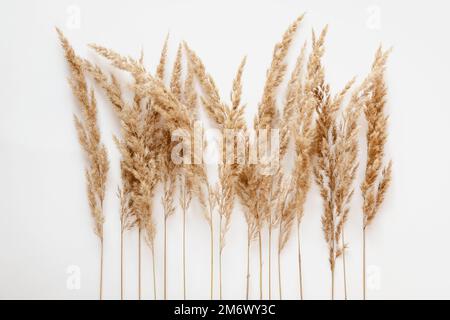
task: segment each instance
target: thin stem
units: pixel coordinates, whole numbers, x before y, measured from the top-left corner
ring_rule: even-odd
[[[280,259],[281,253],[281,244],[282,226],[282,220],[280,216],[279,226],[278,243],[278,253],[277,251],[278,257],[278,275],[279,293],[279,299],[282,300],[282,291],[281,272],[281,257]]]
[[[341,236],[342,244],[342,253],[343,269],[344,287],[344,292],[345,300],[347,300],[347,287],[346,268],[346,261],[345,250],[346,252],[345,244],[344,229],[343,227]]]
[[[223,247],[222,240],[222,214],[220,214],[220,221],[219,228],[220,232],[219,241],[219,297],[221,301],[223,297],[222,294],[222,245]]]
[[[156,294],[156,275],[155,260],[155,256],[154,245],[152,242],[151,244],[152,258],[152,262],[153,280],[153,287],[154,299],[155,301],[157,297]]]
[[[214,281],[214,239],[213,220],[213,211],[211,207],[209,208],[210,212],[210,297],[211,301],[213,299]]]
[[[269,217],[269,235],[268,254],[268,284],[269,300],[271,300],[271,253],[272,235],[272,227],[271,214]]]
[[[121,300],[125,299],[124,298],[124,288],[123,283],[124,285],[123,278],[123,273],[124,269],[123,262],[124,251],[123,240],[123,236],[124,232],[123,229],[123,219],[121,219],[121,225],[120,244],[120,282]]]
[[[183,208],[183,245],[182,243],[183,249],[183,295],[185,301],[186,299],[186,209],[184,205]]]
[[[334,266],[332,266],[331,269],[331,296],[332,300],[334,300],[334,296],[335,278]],[[334,265],[334,262],[333,263]]]
[[[251,238],[250,231],[250,227],[248,224],[248,228],[247,247],[247,265],[246,284],[246,298],[248,301],[249,297],[249,288],[250,270],[250,236]]]
[[[363,229],[363,300],[366,300],[366,230],[364,226]]]
[[[300,222],[297,216],[297,235],[298,255],[298,261],[299,281],[299,285],[300,295],[300,299],[303,300],[303,289],[302,272],[302,268],[301,249],[300,228]]]
[[[103,235],[102,238],[100,240],[100,275],[99,292],[99,299],[102,300],[103,298],[103,250]]]
[[[263,271],[262,264],[262,242],[261,227],[259,227],[258,233],[259,251],[259,268],[260,270],[259,275],[260,293],[260,300],[262,300],[262,282],[263,284],[262,275],[262,269]]]
[[[331,296],[333,301],[334,299],[334,273],[336,257],[336,237],[335,232],[336,228],[335,223],[334,202],[334,198],[333,189],[331,188],[331,222],[332,227],[331,236],[331,250],[332,256],[330,255],[331,260],[330,261],[331,271],[332,275],[331,279],[332,283],[331,287]]]
[[[163,271],[164,277],[163,275],[164,281],[164,300],[168,299],[167,298],[167,218],[165,215],[164,220],[164,259],[164,273]]]
[[[141,300],[141,227],[139,227],[138,236],[138,299]]]

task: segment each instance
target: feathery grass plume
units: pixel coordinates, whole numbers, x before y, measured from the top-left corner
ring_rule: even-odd
[[[120,200],[120,219],[121,225],[120,244],[120,275],[121,299],[124,300],[124,236],[125,232],[136,227],[136,216],[132,209],[132,193],[136,184],[136,179],[126,168],[126,164],[123,157],[120,164],[121,176],[121,180],[122,187],[118,187],[118,196]],[[118,82],[114,75],[112,73],[109,77],[105,75],[101,68],[92,64],[88,60],[83,60],[84,68],[94,79],[105,92],[118,118],[122,121],[122,110],[126,110],[127,106],[122,97],[122,91]]]
[[[142,82],[135,85],[136,91],[148,97],[153,101],[155,109],[164,119],[168,128],[172,130],[184,131],[184,136],[190,137],[189,143],[182,140],[183,150],[186,154],[182,157],[189,158],[190,163],[182,165],[181,183],[181,205],[184,219],[193,194],[199,199],[205,219],[212,229],[212,222],[211,217],[215,202],[213,190],[209,184],[203,162],[199,164],[191,164],[193,159],[202,159],[202,154],[195,154],[204,148],[194,148],[194,153],[189,153],[192,149],[192,140],[195,136],[194,132],[195,120],[195,115],[192,111],[196,106],[196,95],[188,68],[188,76],[185,82],[186,87],[184,88],[181,101],[170,89],[165,87],[161,80],[148,74],[141,76]],[[110,54],[114,64],[119,67],[132,73],[139,73],[140,68],[133,61],[128,58],[124,58],[116,54]],[[183,262],[184,295],[186,298],[185,255],[185,250],[183,250]],[[183,229],[183,239],[185,239],[185,226]],[[183,241],[183,248],[185,248],[185,241]]]
[[[197,197],[202,208],[203,215],[210,228],[211,239],[210,243],[211,251],[211,261],[210,298],[213,299],[213,235],[212,215],[216,204],[214,191],[210,185],[207,178],[206,171],[201,154],[195,154],[204,148],[203,145],[198,151],[195,147],[193,153],[191,153],[192,147],[194,143],[199,143],[199,141],[193,141],[194,137],[194,117],[195,113],[190,113],[195,107],[191,105],[185,105],[179,100],[169,91],[161,87],[157,83],[153,83],[156,87],[150,86],[148,90],[149,94],[156,99],[160,112],[166,119],[172,128],[186,131],[185,137],[189,137],[189,142],[183,141],[184,146],[182,150],[184,159],[189,161],[182,164],[179,171],[181,196],[180,203],[183,213],[183,287],[184,297],[186,297],[186,215],[189,208],[191,200],[193,196]],[[196,99],[196,95],[189,86],[189,75],[182,92],[182,97],[185,102],[195,103]],[[190,164],[193,159],[201,159],[202,163],[198,163]],[[205,143],[201,140],[200,143]]]
[[[131,187],[128,191],[130,198],[130,211],[134,217],[139,234],[138,247],[138,295],[141,299],[141,234],[144,230],[149,247],[154,251],[154,239],[156,232],[152,209],[153,193],[159,178],[156,168],[155,147],[155,141],[160,142],[153,134],[155,130],[155,114],[153,110],[153,103],[141,92],[134,90],[134,98],[131,104],[124,104],[119,107],[114,103],[117,99],[112,99],[107,89],[106,91],[113,104],[121,123],[122,139],[114,137],[122,156],[122,167],[131,182]],[[142,63],[142,56],[140,62],[130,57],[122,57],[113,51],[97,45],[90,45],[96,52],[111,61],[114,66],[131,73],[137,86],[145,81],[147,77],[147,72]],[[102,87],[108,87],[104,83]]]
[[[345,166],[351,167],[356,164],[352,162],[352,152],[357,151],[357,143],[355,148],[345,149],[346,143],[350,143],[345,135],[346,123],[353,119],[358,117],[357,108],[351,108],[353,104],[349,105],[340,124],[337,114],[347,93],[353,84],[354,80],[350,81],[341,92],[332,98],[330,94],[329,86],[325,83],[323,67],[321,61],[324,51],[324,39],[328,28],[324,28],[317,40],[313,31],[312,42],[313,49],[308,62],[308,73],[306,85],[306,92],[307,98],[312,100],[318,115],[316,122],[316,148],[317,162],[314,168],[314,173],[324,204],[324,213],[322,217],[322,223],[326,241],[329,249],[329,258],[331,273],[331,296],[334,300],[334,273],[336,259],[342,255],[345,245],[339,243],[346,217],[347,210],[343,208],[342,199],[350,199],[351,195],[342,191],[350,190],[354,175],[350,179],[346,179],[345,174],[340,169]],[[356,90],[352,99],[359,96],[360,90]],[[347,162],[343,164],[338,162],[339,160]]]
[[[188,58],[189,65],[197,78],[206,97],[207,98],[202,97],[201,100],[209,117],[218,124],[223,124],[225,115],[225,106],[221,103],[219,93],[217,88],[213,79],[206,71],[203,63],[193,50],[191,50],[187,44],[188,43],[184,43],[184,47],[187,54]]]
[[[331,99],[328,86],[323,83],[317,90],[316,97],[318,102],[316,109],[318,114],[317,123],[317,164],[314,170],[316,181],[319,186],[320,192],[324,202],[324,213],[322,217],[322,223],[326,241],[329,248],[329,258],[331,273],[331,295],[334,300],[334,271],[337,258],[344,254],[346,245],[342,238],[344,227],[348,214],[350,201],[353,194],[353,185],[358,165],[358,134],[359,128],[357,123],[368,92],[368,83],[367,79],[353,91],[350,100],[340,118],[337,116],[346,95],[354,83],[354,78],[346,84],[342,91]],[[345,278],[345,263],[344,265],[344,280]]]
[[[248,228],[248,247],[253,239],[258,239],[259,255],[259,274],[260,300],[263,296],[262,279],[262,229],[264,221],[270,215],[272,204],[269,197],[273,183],[273,176],[265,173],[268,169],[267,164],[259,163],[257,165],[249,164],[243,167],[239,175],[236,188],[238,196],[246,209]],[[275,126],[279,119],[276,103],[276,96],[277,90],[283,80],[286,70],[286,65],[284,61],[297,29],[303,18],[303,14],[292,23],[284,34],[281,41],[275,45],[271,64],[267,72],[266,80],[261,101],[258,106],[258,112],[254,120],[254,129],[257,131],[255,145],[260,145],[260,130],[268,130],[271,134],[271,129]],[[269,159],[270,163],[269,170],[273,170],[272,166],[275,159]],[[247,298],[248,298],[249,276],[247,272]],[[247,149],[251,148],[251,142],[247,143]],[[249,264],[249,257],[247,261]]]
[[[317,87],[309,87],[316,91],[315,94],[316,102],[320,102],[323,97],[327,96],[329,90],[324,83],[324,74],[323,69],[320,64],[320,59],[322,56],[324,51],[323,46],[324,37],[327,30],[327,27],[326,27],[317,41],[315,39],[315,35],[313,32],[313,43],[316,43],[315,47],[320,49],[312,51],[317,51],[316,55],[313,54],[311,58],[311,67],[308,72],[317,75],[317,79],[316,84],[320,85]],[[344,278],[344,289],[345,299],[347,299],[347,281],[346,277],[345,256],[345,244],[344,229],[342,229],[341,238],[343,245],[342,258]],[[350,83],[336,98],[334,104],[334,110],[332,110],[332,113],[336,111],[339,107],[345,97],[345,95],[350,88]],[[331,125],[329,122],[327,125]],[[318,147],[319,143],[316,144]],[[327,119],[329,121],[332,119]]]
[[[173,145],[171,138],[171,132],[167,128],[163,128],[164,141],[161,145],[163,148],[160,153],[159,158],[159,164],[162,169],[162,176],[161,178],[163,186],[163,190],[162,203],[164,211],[164,261],[164,300],[167,300],[167,284],[168,280],[167,269],[167,219],[175,213],[174,197],[176,186],[177,168],[171,158],[171,153]],[[181,96],[181,48],[179,47],[172,72],[170,86],[175,95]],[[156,71],[162,81],[163,79],[162,75],[165,73]],[[165,62],[165,58],[162,53],[161,61]],[[164,47],[165,49],[167,47],[166,43]],[[163,69],[160,66],[158,70]],[[168,50],[163,49],[163,52]]]
[[[165,76],[165,71],[167,58],[168,46],[169,34],[167,34],[163,46],[160,56],[160,60],[158,66],[157,65],[156,75],[159,79],[164,80]]]
[[[146,106],[143,107],[139,104],[135,102],[132,106],[128,106],[122,113],[121,119],[122,125],[122,139],[114,138],[122,156],[122,162],[123,168],[128,174],[132,175],[132,187],[129,194],[130,198],[131,211],[134,215],[137,227],[140,235],[143,230],[146,234],[151,249],[154,245],[154,238],[156,231],[152,214],[152,202],[154,189],[158,179],[156,171],[156,162],[149,151],[148,147],[145,142],[148,134],[145,117],[145,115],[148,111]],[[138,241],[139,265],[138,263],[139,279],[139,298],[141,298],[141,258],[141,241]]]
[[[174,197],[177,175],[182,178],[180,204],[183,210],[183,271],[184,295],[186,295],[185,246],[186,228],[185,230],[186,213],[190,205],[193,191],[196,181],[188,165],[178,166],[171,160],[171,153],[174,146],[172,139],[171,132],[168,128],[165,119],[162,120],[164,124],[162,128],[165,143],[162,144],[163,148],[160,152],[161,158],[161,164],[163,174],[162,179],[164,190],[163,203],[163,207],[165,211],[164,222],[164,298],[167,299],[167,255],[166,251],[167,243],[166,227],[168,217],[174,213]],[[192,78],[189,71],[183,88],[182,79],[182,47],[179,45],[170,80],[170,89],[176,98],[180,101],[186,101],[194,110],[196,102],[196,96],[188,80]],[[167,53],[167,38],[163,50],[161,54],[160,63],[157,69],[156,77],[163,82],[164,78],[166,57]]]
[[[281,42],[277,43],[274,48],[272,60],[270,68],[268,69],[262,99],[258,107],[258,113],[254,123],[255,129],[271,127],[274,121],[277,117],[276,96],[276,91],[283,80],[287,67],[284,61],[287,55],[288,51],[299,25],[303,19],[304,15],[301,15],[290,25],[283,35]]]
[[[203,130],[201,133],[201,141],[191,141],[191,145],[194,145],[194,152],[193,156],[194,160],[194,165],[185,165],[188,171],[186,188],[192,189],[196,188],[193,193],[197,194],[199,201],[203,209],[204,215],[209,226],[210,232],[210,299],[214,299],[214,236],[213,213],[217,205],[217,193],[207,179],[205,163],[203,161],[203,155],[202,153],[206,145],[206,143]],[[184,104],[191,115],[193,121],[198,121],[198,107],[197,103],[198,99],[198,95],[196,91],[194,79],[195,73],[195,69],[190,60],[188,58],[187,65],[187,74],[183,86],[182,95],[180,99]],[[195,148],[195,144],[201,143],[201,148],[199,149]],[[195,163],[195,159],[200,159],[201,163]],[[187,53],[187,46],[184,42],[184,47]],[[181,45],[179,51],[181,56]]]
[[[194,76],[197,77],[208,99],[201,97],[201,100],[206,110],[213,120],[218,121],[223,121],[225,116],[221,113],[220,117],[215,115],[216,106],[220,103],[219,95],[213,80],[209,75],[207,75],[203,64],[193,51],[188,47],[187,43],[184,43],[184,47],[188,60],[188,73],[185,84],[187,93],[185,101],[187,105],[192,104],[189,92],[194,93],[195,89]],[[213,213],[214,209],[219,203],[218,195],[221,191],[212,189],[214,188],[205,179],[208,196],[209,222],[210,224],[210,253],[211,257],[210,266],[210,284],[211,293],[210,291],[211,300],[213,297],[214,275],[214,240]],[[219,289],[220,293],[220,297],[222,297],[221,281],[219,281],[220,285]],[[221,265],[219,265],[219,279],[221,279]],[[219,204],[219,209],[224,206]],[[195,94],[195,100],[197,100],[197,94]],[[191,107],[190,109],[194,111],[196,109]],[[223,232],[219,229],[220,234]]]
[[[312,161],[315,138],[314,113],[315,109],[315,97],[312,89],[317,80],[317,76],[321,74],[312,71],[313,66],[318,49],[320,50],[320,45],[314,47],[308,64],[309,69],[305,77],[304,83],[302,83],[306,43],[305,42],[297,62],[299,70],[298,73],[297,87],[298,93],[293,114],[293,121],[290,125],[290,134],[294,137],[295,147],[295,154],[294,169],[292,175],[293,182],[292,183],[295,190],[293,197],[296,224],[298,265],[299,281],[299,289],[300,299],[303,299],[302,260],[301,253],[300,226],[304,212],[304,205],[307,194],[310,188],[312,173]]]
[[[296,211],[299,204],[304,205],[298,200],[301,193],[301,184],[297,185],[297,178],[300,169],[305,174],[304,168],[300,168],[297,156],[296,166],[291,178],[287,180],[287,173],[280,167],[272,178],[269,184],[269,191],[267,221],[269,232],[268,259],[269,273],[269,299],[271,299],[271,256],[272,230],[275,226],[279,228],[278,239],[278,277],[279,297],[282,298],[281,265],[281,254],[290,235],[293,224],[292,222],[296,220]],[[304,95],[302,81],[306,46],[306,42],[302,47],[289,81],[284,104],[282,118],[277,120],[280,133],[280,161],[284,158],[290,141],[295,140],[297,147],[297,152],[302,151],[307,145],[298,146],[298,139],[308,139],[313,131],[311,127],[313,110],[310,105],[304,105]],[[292,192],[293,187],[296,192]]]
[[[363,201],[363,298],[366,299],[366,229],[370,224],[378,212],[391,182],[392,168],[392,162],[390,161],[383,167],[385,152],[384,150],[387,139],[387,124],[388,116],[385,115],[385,110],[387,89],[384,77],[386,65],[386,62],[391,50],[385,51],[380,47],[377,52],[372,66],[371,89],[369,98],[364,108],[365,118],[368,124],[367,139],[367,159],[365,173],[365,178],[361,186]]]
[[[237,73],[233,82],[231,96],[231,106],[220,101],[220,97],[212,76],[208,74],[200,58],[185,44],[186,50],[188,54],[190,64],[202,88],[205,97],[202,96],[202,101],[209,116],[213,120],[220,126],[222,137],[222,153],[218,169],[219,175],[219,180],[217,186],[217,202],[220,220],[219,231],[219,298],[223,299],[222,280],[222,260],[226,234],[229,228],[235,195],[235,182],[239,168],[239,140],[246,131],[246,125],[244,117],[244,105],[241,105],[242,83],[242,75],[246,61],[245,57],[239,66]]]
[[[149,157],[156,162],[155,168],[161,168],[162,170],[155,171],[151,197],[153,197],[153,191],[157,182],[163,182],[164,194],[162,199],[164,212],[164,295],[166,299],[166,228],[167,218],[174,213],[173,200],[173,195],[175,187],[175,173],[173,164],[170,160],[170,152],[171,146],[170,134],[161,119],[159,113],[155,110],[153,101],[144,95],[138,93],[134,96],[140,95],[139,99],[146,101],[148,109],[145,115],[145,120],[144,124],[145,130],[145,144],[149,152]],[[147,240],[152,252],[152,264],[153,282],[154,300],[157,296],[156,289],[156,273],[155,250],[154,240],[155,234],[153,231],[154,225],[153,221],[149,220],[150,223],[146,224]],[[164,82],[168,47],[168,43],[169,33],[165,39],[156,72],[156,76]],[[143,65],[143,53],[139,62]],[[135,78],[137,85],[139,80]]]
[[[264,137],[260,135],[262,130],[268,130],[272,135],[272,129],[281,127],[281,143],[277,163],[283,158],[286,152],[288,143],[288,125],[287,121],[291,114],[293,98],[296,95],[294,86],[297,69],[293,71],[292,77],[288,85],[287,102],[284,108],[283,118],[281,120],[276,105],[276,96],[277,90],[282,82],[285,75],[287,66],[284,61],[293,38],[298,27],[303,18],[303,14],[295,20],[284,34],[281,42],[276,45],[273,52],[272,62],[270,68],[268,69],[262,99],[258,107],[258,112],[254,122],[254,127],[257,131],[256,136],[259,144]],[[269,230],[269,241],[268,245],[269,253],[269,261],[268,265],[269,269],[269,300],[271,297],[271,254],[272,228],[275,223],[272,220],[272,212],[275,205],[273,194],[278,192],[274,189],[274,181],[273,173],[268,175],[261,172],[268,169],[266,164],[259,164],[254,169],[253,175],[256,173],[259,187],[256,194],[258,205],[253,213],[256,224],[256,234],[259,246],[260,284],[260,298],[262,298],[262,229],[264,221],[267,221]],[[272,166],[274,159],[270,159],[270,170],[275,170]]]
[[[284,103],[282,117],[273,125],[279,127],[280,133],[280,147],[279,154],[280,160],[284,159],[288,148],[289,142],[291,141],[293,132],[292,128],[302,92],[301,87],[301,79],[305,53],[306,43],[301,50],[300,54],[297,59],[288,84]],[[272,238],[272,229],[280,225],[279,220],[281,213],[280,209],[288,204],[281,206],[277,204],[282,190],[281,178],[286,175],[279,167],[276,174],[274,175],[275,179],[271,178],[269,182],[269,194],[267,208],[267,215],[268,233],[269,237],[268,242],[268,284],[269,300],[272,296],[271,284],[272,282],[271,276]],[[284,230],[290,233],[286,228]]]
[[[83,60],[77,56],[68,41],[60,30],[56,29],[63,49],[65,53],[65,57],[69,65],[71,74],[69,80],[73,92],[79,103],[82,117],[74,116],[76,130],[77,130],[79,141],[87,156],[88,162],[88,167],[86,168],[87,192],[90,210],[95,222],[95,232],[100,240],[100,273],[99,298],[102,299],[103,295],[103,226],[104,222],[103,203],[105,194],[107,175],[109,168],[109,163],[105,146],[101,141],[99,128],[97,121],[97,110],[96,101],[93,89],[89,90],[83,70]]]

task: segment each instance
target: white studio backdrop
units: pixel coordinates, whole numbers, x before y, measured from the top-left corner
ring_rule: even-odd
[[[393,47],[387,70],[389,127],[388,157],[393,159],[393,183],[383,206],[367,235],[369,276],[368,299],[450,299],[450,251],[450,201],[450,154],[447,142],[450,132],[450,104],[447,96],[450,70],[450,51],[446,31],[450,29],[448,1],[383,1],[379,0],[313,1],[308,0],[254,1],[145,1],[20,0],[0,2],[0,152],[0,299],[96,299],[98,295],[98,246],[87,204],[84,173],[84,161],[73,124],[72,113],[77,110],[67,79],[68,71],[54,28],[60,27],[79,55],[99,61],[86,44],[95,42],[127,55],[137,56],[144,49],[146,67],[155,71],[164,39],[169,31],[169,65],[173,62],[178,43],[184,39],[197,52],[216,81],[223,97],[228,98],[233,77],[242,57],[247,54],[247,64],[243,79],[243,100],[247,105],[247,120],[252,121],[260,98],[273,47],[289,24],[301,13],[306,12],[306,17],[298,32],[289,56],[290,69],[304,40],[309,39],[312,27],[317,31],[329,23],[325,58],[326,78],[335,92],[355,75],[360,80],[368,73],[377,46]],[[120,298],[119,205],[115,190],[120,183],[118,152],[111,135],[119,133],[118,124],[104,96],[98,94],[98,103],[101,131],[111,159],[111,165],[106,198],[104,298],[115,299]],[[304,291],[305,299],[328,299],[330,295],[330,276],[326,246],[320,224],[322,205],[317,188],[313,187],[308,197],[302,226]],[[209,299],[209,230],[195,203],[188,217],[187,285],[189,298]],[[235,209],[225,251],[223,269],[224,299],[245,298],[246,225],[239,204]],[[362,295],[361,244],[361,196],[357,185],[346,231],[349,299],[360,299]],[[182,298],[181,239],[181,214],[180,209],[169,222],[168,298]],[[137,256],[136,232],[129,232],[125,244],[125,298],[137,299]],[[296,241],[290,241],[283,255],[283,279],[284,299],[298,299]],[[147,247],[143,255],[143,298],[152,299],[151,255]],[[258,256],[256,246],[252,248],[251,297],[258,298]],[[162,232],[157,232],[157,250],[158,298],[162,298]],[[159,190],[154,200],[158,226],[163,226]],[[338,261],[336,297],[343,298],[342,278]],[[273,296],[277,297],[276,264],[273,268]],[[264,298],[267,298],[267,274],[264,274]],[[267,273],[267,256],[264,252],[264,269]]]

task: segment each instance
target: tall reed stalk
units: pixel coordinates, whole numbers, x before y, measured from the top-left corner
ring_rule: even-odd
[[[207,73],[201,59],[186,45],[185,45],[190,65],[199,82],[203,92],[202,102],[210,118],[220,126],[222,135],[222,148],[221,161],[218,167],[219,175],[219,181],[215,192],[209,189],[208,194],[211,195],[215,193],[219,214],[219,298],[223,299],[222,278],[222,261],[223,251],[225,247],[225,236],[229,228],[235,193],[234,183],[240,168],[238,160],[241,155],[236,153],[242,138],[242,134],[246,129],[245,121],[243,117],[244,107],[241,103],[241,97],[242,87],[241,80],[246,58],[242,60],[233,83],[231,95],[231,106],[222,102],[212,76]],[[212,248],[213,242],[211,237],[211,257],[213,254]],[[209,201],[209,207],[212,208],[212,201]],[[211,267],[213,264],[212,257],[211,259]],[[211,223],[211,235],[213,234]],[[210,219],[212,222],[212,213]]]
[[[331,276],[331,299],[335,298],[335,272],[336,260],[343,255],[347,244],[341,243],[344,226],[346,222],[353,193],[353,183],[356,177],[356,171],[358,167],[358,134],[359,130],[358,121],[359,117],[368,95],[369,82],[367,78],[354,90],[346,107],[339,117],[339,113],[345,97],[355,82],[353,78],[335,97],[331,97],[328,85],[324,83],[323,71],[320,65],[320,59],[313,58],[314,63],[319,67],[315,70],[322,70],[319,74],[315,95],[318,116],[317,121],[317,164],[314,169],[314,173],[324,204],[324,213],[322,217],[322,222],[325,239],[328,245]],[[321,52],[326,29],[323,30],[318,40],[313,36],[313,52]]]
[[[121,167],[127,178],[122,181],[127,186],[130,180],[133,187],[126,191],[130,198],[130,212],[133,216],[139,234],[138,245],[138,297],[141,298],[141,278],[140,273],[142,232],[145,232],[145,239],[151,249],[154,244],[156,230],[153,218],[152,205],[154,189],[159,179],[159,175],[156,169],[157,160],[154,153],[148,151],[157,149],[161,141],[154,138],[157,128],[155,120],[157,116],[154,103],[148,100],[144,94],[136,90],[149,76],[143,64],[143,54],[139,60],[123,57],[113,51],[97,45],[90,45],[98,54],[109,60],[117,68],[130,72],[135,82],[133,87],[134,98],[132,103],[123,103],[120,89],[115,78],[111,76],[111,84],[100,74],[94,74],[94,77],[106,91],[121,122],[122,139],[114,137],[122,157]]]
[[[88,164],[85,172],[87,183],[87,194],[91,214],[94,220],[95,226],[94,230],[99,239],[99,299],[103,299],[104,239],[103,230],[104,218],[103,207],[109,163],[105,146],[100,141],[100,133],[97,121],[97,106],[93,88],[89,91],[84,72],[83,60],[77,56],[67,40],[59,29],[56,29],[60,42],[65,54],[65,57],[69,65],[70,73],[69,82],[73,92],[78,101],[81,113],[80,117],[74,115],[74,121],[78,136],[79,142],[87,156]]]
[[[385,51],[380,47],[376,53],[372,68],[370,80],[370,89],[369,98],[364,108],[365,117],[368,127],[366,139],[367,139],[367,159],[365,171],[365,179],[361,185],[361,189],[363,198],[363,222],[362,226],[363,240],[363,255],[362,259],[363,275],[363,299],[366,300],[366,230],[373,220],[376,215],[379,211],[391,182],[392,170],[392,161],[382,167],[385,160],[385,145],[387,141],[387,122],[388,118],[385,113],[387,89],[384,77],[387,59],[391,50]]]

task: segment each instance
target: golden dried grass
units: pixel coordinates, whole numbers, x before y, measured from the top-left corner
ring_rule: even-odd
[[[385,51],[380,47],[376,53],[371,72],[371,85],[368,100],[364,108],[365,117],[368,127],[366,138],[367,140],[367,156],[364,181],[361,185],[361,189],[363,198],[363,298],[366,299],[366,229],[371,223],[378,212],[391,182],[392,177],[392,163],[390,160],[387,165],[383,165],[385,161],[385,146],[387,139],[387,122],[388,118],[385,113],[387,89],[384,77],[387,59],[391,50]]]
[[[370,86],[371,74],[354,90],[345,109],[339,118],[339,112],[346,96],[355,82],[354,79],[348,82],[344,89],[333,97],[329,94],[329,86],[325,84],[323,76],[323,68],[318,58],[316,69],[320,77],[319,86],[314,90],[316,100],[317,120],[316,124],[317,128],[316,135],[317,151],[316,149],[317,163],[313,170],[324,204],[324,213],[322,217],[322,223],[326,241],[329,249],[329,260],[331,272],[331,296],[334,300],[334,272],[336,261],[339,257],[345,254],[346,244],[343,238],[344,230],[344,225],[347,220],[351,198],[354,192],[353,187],[358,165],[358,135],[359,129],[358,120],[363,107],[367,99]],[[343,261],[344,265],[344,286],[346,294],[345,269],[345,255]]]
[[[70,76],[69,80],[73,93],[78,101],[81,113],[81,117],[74,115],[75,126],[78,134],[79,142],[86,154],[88,164],[85,174],[87,182],[87,193],[90,210],[93,218],[95,226],[94,230],[100,241],[100,277],[99,296],[101,300],[103,296],[103,232],[104,216],[103,207],[109,163],[105,146],[101,141],[100,133],[97,120],[97,107],[94,90],[88,88],[83,68],[83,62],[81,58],[77,56],[68,41],[60,30],[56,29],[70,69]]]
[[[219,297],[221,300],[223,296],[222,283],[222,257],[226,242],[226,234],[229,229],[235,196],[235,181],[239,171],[238,158],[238,140],[246,130],[246,126],[244,118],[244,105],[241,105],[242,83],[242,76],[246,60],[245,57],[239,66],[237,73],[233,82],[231,96],[231,105],[222,102],[212,76],[206,72],[206,68],[200,58],[185,43],[185,46],[189,60],[189,64],[201,86],[204,96],[201,97],[202,102],[210,118],[221,128],[222,138],[222,152],[218,168],[219,176],[219,180],[215,191],[220,221],[219,228]]]
[[[384,147],[387,137],[387,117],[383,114],[386,101],[385,66],[388,53],[378,49],[370,75],[353,90],[354,78],[334,97],[326,81],[322,60],[327,27],[317,36],[312,32],[312,49],[305,67],[306,43],[302,48],[290,77],[281,114],[277,106],[277,94],[287,70],[285,59],[299,25],[303,18],[303,14],[291,24],[274,48],[271,65],[267,71],[263,94],[252,126],[258,132],[254,141],[249,139],[241,100],[243,71],[246,59],[241,62],[233,82],[230,103],[223,102],[213,78],[206,70],[200,58],[184,43],[178,47],[169,85],[165,85],[168,45],[168,35],[165,40],[155,75],[149,73],[143,65],[143,53],[139,59],[123,56],[109,49],[96,45],[90,45],[97,53],[110,61],[112,65],[131,74],[135,82],[131,87],[134,98],[131,103],[124,101],[120,81],[112,74],[105,74],[101,68],[76,56],[64,36],[58,31],[71,71],[72,88],[82,107],[83,118],[75,120],[80,142],[87,154],[90,165],[87,172],[89,202],[96,225],[96,233],[103,239],[103,215],[102,208],[108,163],[105,149],[101,142],[96,120],[96,103],[93,90],[88,90],[83,72],[88,72],[105,92],[121,123],[121,138],[114,137],[122,156],[121,165],[122,185],[118,192],[121,204],[121,256],[123,256],[123,232],[136,226],[139,231],[139,259],[141,247],[140,242],[142,230],[152,251],[153,261],[154,295],[156,299],[156,285],[154,243],[156,231],[152,209],[154,190],[158,182],[163,184],[164,236],[164,298],[167,298],[166,251],[167,241],[166,230],[167,219],[175,213],[174,197],[178,177],[180,181],[180,206],[183,212],[183,286],[186,299],[186,214],[194,195],[198,198],[211,233],[211,299],[214,285],[213,213],[217,205],[220,220],[219,233],[219,292],[222,299],[222,256],[231,219],[235,196],[242,202],[247,223],[247,280],[246,297],[249,298],[250,264],[250,244],[257,239],[259,244],[259,294],[262,299],[262,230],[267,224],[269,232],[269,299],[271,298],[271,256],[272,228],[278,228],[278,274],[279,294],[282,299],[281,254],[291,235],[293,226],[297,225],[297,241],[300,297],[303,298],[300,239],[300,228],[307,194],[314,176],[324,203],[322,226],[328,247],[332,284],[331,292],[334,299],[334,271],[337,258],[343,257],[345,296],[347,296],[346,286],[344,226],[349,212],[358,163],[358,120],[363,109],[368,124],[366,173],[361,189],[363,195],[364,271],[365,276],[365,231],[379,210],[391,181],[392,162],[384,166]],[[198,103],[199,99],[210,118],[221,128],[223,137],[221,162],[218,167],[219,179],[216,188],[210,185],[204,163],[194,163],[203,157],[193,145],[198,117]],[[294,167],[291,174],[275,159],[269,158],[269,163],[250,163],[250,151],[258,147],[265,134],[257,130],[280,130],[279,160],[284,158],[292,141],[295,149]],[[176,130],[191,138],[183,141],[182,156],[192,162],[177,165],[171,160],[173,145],[171,133]],[[228,130],[239,131],[239,137],[233,136],[231,160],[227,148]],[[244,145],[244,165],[237,160],[242,154],[235,155],[241,141]],[[183,80],[183,47],[187,60],[186,75]],[[196,79],[200,85],[203,94],[196,93]],[[206,143],[202,135],[202,147]]]
[[[157,131],[157,115],[154,111],[152,102],[138,90],[133,90],[134,98],[132,103],[125,103],[121,97],[120,88],[113,76],[109,83],[107,77],[100,75],[99,68],[90,68],[94,77],[105,90],[121,123],[121,138],[114,137],[122,157],[121,163],[123,188],[129,198],[125,203],[130,208],[121,211],[131,213],[131,223],[128,215],[122,218],[122,232],[136,224],[139,233],[138,248],[139,261],[138,266],[138,295],[141,299],[141,232],[145,233],[146,239],[152,251],[152,261],[154,266],[154,242],[156,230],[153,214],[153,196],[156,185],[160,178],[156,169],[157,161],[157,150],[161,148],[160,139],[154,138]],[[143,56],[138,60],[122,57],[111,50],[95,45],[90,45],[96,52],[109,60],[117,67],[127,71],[131,70],[136,86],[146,79],[147,72],[143,64]],[[154,294],[156,299],[156,285],[154,280]]]

